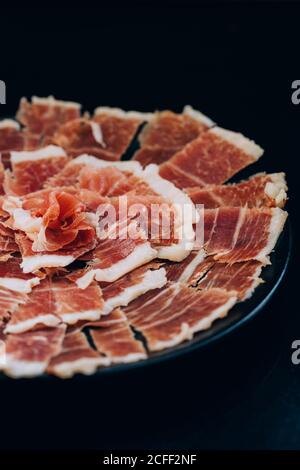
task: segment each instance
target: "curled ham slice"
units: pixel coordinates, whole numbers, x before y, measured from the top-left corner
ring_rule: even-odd
[[[24,210],[29,209],[34,216],[38,217],[42,217],[42,226],[38,233],[34,235],[33,251],[56,251],[68,245],[82,246],[90,243],[95,238],[95,229],[91,224],[85,212],[85,205],[74,196],[63,191],[51,191],[45,194],[44,204],[40,206],[37,203],[40,199],[30,198],[23,204]]]
[[[3,208],[10,214],[10,218],[6,222],[15,230],[20,230],[26,234],[28,239],[32,241],[32,251],[39,252],[44,251],[51,252],[63,249],[70,249],[79,248],[91,244],[95,239],[95,232],[93,214],[86,212],[86,206],[76,195],[69,191],[59,190],[44,190],[28,195],[22,199],[12,197],[8,197],[3,204]]]

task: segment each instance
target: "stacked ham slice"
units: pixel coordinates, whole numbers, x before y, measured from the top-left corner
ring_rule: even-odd
[[[99,106],[93,114],[83,113],[78,103],[33,97],[31,101],[21,100],[16,121],[5,119],[0,122],[0,369],[10,377],[32,377],[46,373],[63,378],[72,377],[75,373],[92,374],[99,368],[146,359],[151,352],[166,349],[192,338],[194,334],[211,326],[213,322],[227,315],[235,303],[246,300],[263,281],[260,277],[283,229],[287,215],[283,209],[287,199],[285,173],[260,173],[243,182],[229,183],[230,178],[261,157],[264,150],[241,134],[217,127],[209,118],[187,105],[180,114],[169,111],[146,113]],[[140,148],[128,159],[133,140]]]

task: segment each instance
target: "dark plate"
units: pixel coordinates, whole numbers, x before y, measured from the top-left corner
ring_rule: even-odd
[[[270,256],[271,264],[263,269],[261,277],[265,282],[256,288],[254,293],[251,298],[235,305],[230,311],[227,317],[215,321],[209,329],[198,333],[190,340],[168,349],[164,351],[150,353],[147,359],[133,363],[125,364],[115,365],[100,369],[92,375],[100,376],[143,367],[167,360],[174,359],[182,355],[208,346],[241,327],[259,313],[271,298],[279,286],[285,274],[290,258],[292,247],[292,234],[291,225],[289,219],[284,229],[280,236],[274,251]],[[230,182],[235,182],[247,178],[253,174],[253,166],[238,173]],[[127,161],[133,153],[136,142],[134,141],[125,156]],[[45,375],[35,378],[39,380],[47,378],[57,380],[56,377]],[[88,378],[88,377],[76,374],[75,379]],[[0,372],[0,379],[10,379]],[[25,380],[33,380],[31,379],[22,379]]]
[[[261,276],[265,283],[258,286],[251,298],[243,302],[236,304],[230,311],[227,317],[217,320],[213,323],[212,327],[207,330],[196,333],[192,339],[164,351],[150,353],[148,358],[144,360],[127,364],[122,364],[110,366],[106,368],[100,369],[93,375],[101,375],[115,373],[154,364],[163,361],[169,360],[198,349],[204,348],[228,335],[245,324],[263,310],[264,307],[271,298],[279,286],[287,269],[292,249],[292,232],[289,220],[278,240],[275,250],[271,255],[271,264],[263,269]],[[0,374],[0,379],[10,379],[3,374]],[[37,379],[50,378],[52,376],[44,375]]]
[[[243,302],[236,304],[231,310],[227,317],[215,321],[210,329],[197,333],[192,339],[174,347],[170,348],[165,351],[150,353],[148,358],[144,360],[132,363],[111,366],[98,370],[94,375],[101,376],[104,374],[123,372],[131,369],[144,367],[148,365],[152,365],[159,362],[177,358],[179,356],[193,351],[197,349],[204,348],[213,343],[220,340],[245,324],[259,313],[263,311],[263,308],[271,298],[279,286],[285,274],[290,258],[292,247],[292,233],[290,224],[288,221],[278,241],[274,251],[271,255],[271,264],[263,269],[261,278],[266,282],[257,287],[251,298]],[[37,379],[54,379],[54,377],[43,375]],[[5,379],[10,379],[3,374],[0,374],[0,378]],[[74,376],[78,378],[82,376]]]
[[[260,313],[278,288],[286,272],[292,249],[292,232],[290,222],[288,221],[278,241],[274,252],[270,255],[271,264],[263,269],[261,277],[265,282],[258,286],[251,298],[235,305],[230,311],[227,317],[215,321],[209,329],[198,333],[190,340],[161,352],[150,353],[148,359],[133,363],[111,366],[107,368],[100,369],[95,373],[99,375],[115,372],[123,371],[138,367],[142,367],[162,361],[167,360],[174,359],[179,356],[207,346],[229,334],[241,327]]]

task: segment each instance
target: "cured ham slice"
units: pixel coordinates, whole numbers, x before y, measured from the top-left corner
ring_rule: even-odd
[[[30,249],[34,252],[44,252],[42,251],[54,252],[61,249],[70,251],[77,248],[88,247],[96,243],[95,220],[92,214],[85,212],[86,207],[74,194],[60,190],[50,190],[31,193],[25,198],[7,197],[2,206],[5,211],[11,216],[11,228],[22,231],[32,243]]]
[[[117,108],[101,107],[96,108],[96,109],[92,120],[100,126],[105,146],[101,153],[86,152],[97,156],[105,160],[119,160],[126,151],[134,137],[140,125],[151,118],[152,114],[150,113],[143,113],[131,111],[127,112]]]
[[[193,277],[195,271],[198,272],[199,266],[203,266],[203,261],[205,257],[205,250],[193,250],[182,262],[178,263],[168,263],[164,265],[166,272],[168,281],[176,282],[180,282],[188,284]]]
[[[212,265],[205,276],[200,281],[197,285],[200,289],[222,288],[228,291],[235,292],[239,300],[245,300],[251,296],[257,286],[263,282],[261,278],[259,277],[263,266],[263,264],[257,261],[247,261],[238,263],[230,264],[214,263]]]
[[[43,325],[50,327],[54,327],[62,322],[72,325],[82,320],[98,320],[103,312],[104,303],[100,287],[95,283],[91,284],[85,291],[80,290],[74,283],[65,278],[51,279],[47,278],[40,283],[32,292],[28,297],[28,301],[13,312],[9,321],[5,329],[6,333],[20,333],[34,328],[38,326]]]
[[[88,321],[98,320],[104,312],[104,302],[101,288],[95,283],[90,284],[84,291],[80,289],[72,282],[65,278],[59,278],[52,282],[52,290],[55,301],[55,314],[64,322],[71,325],[83,320],[90,320]]]
[[[41,98],[33,96],[30,103],[26,98],[21,98],[19,109],[17,113],[17,118],[25,127],[25,133],[35,137],[42,144],[44,137],[52,136],[60,126],[67,122],[80,117],[80,111],[81,105],[74,102],[56,100],[52,95],[47,98]]]
[[[254,176],[248,180],[235,184],[206,186],[205,188],[196,188],[198,187],[186,188],[185,190],[195,204],[203,204],[206,209],[226,206],[246,206],[250,208],[255,207],[284,207],[287,197],[287,187],[284,173],[280,173],[268,174],[262,173]]]
[[[4,262],[0,262],[0,286],[14,291],[27,294],[31,292],[32,288],[40,283],[41,277],[36,276],[32,274],[24,274],[20,266],[21,262],[20,258],[12,257]]]
[[[150,290],[162,287],[167,281],[165,270],[159,263],[150,263],[134,270],[112,283],[101,283],[104,302],[105,302],[104,310],[105,314],[109,313],[117,307],[126,306],[133,300],[139,296]]]
[[[214,321],[227,315],[229,310],[235,303],[237,299],[235,293],[231,293],[221,289],[199,290],[186,286],[181,283],[173,283],[168,286],[154,291],[149,292],[133,301],[129,306],[123,309],[130,325],[142,334],[147,341],[147,345],[150,351],[157,351],[174,346],[186,340],[191,339],[196,332],[209,328]]]
[[[135,338],[133,333],[123,312],[119,309],[115,309],[112,313],[98,322],[93,323],[93,326],[97,326],[97,328],[89,331],[95,346],[99,352],[106,355],[112,363],[128,363],[144,359],[148,356],[143,345],[140,341]]]
[[[164,148],[157,145],[148,146],[146,145],[137,150],[133,156],[133,160],[140,162],[142,166],[146,166],[153,163],[160,165],[161,164],[168,160],[180,150],[181,148],[174,147]]]
[[[45,371],[52,356],[57,355],[61,349],[65,331],[65,325],[60,325],[55,328],[47,328],[35,331],[30,331],[16,335],[7,335],[5,342],[5,346],[6,352],[2,367],[6,374],[14,378],[23,377],[32,377],[40,375]]]
[[[198,137],[203,132],[210,128],[214,124],[211,120],[198,111],[194,110],[190,106],[186,106],[182,114],[177,114],[170,111],[157,112],[139,135],[139,139],[141,147],[135,154],[133,158],[138,161],[144,166],[151,163],[161,164],[183,148],[188,143]]]
[[[75,248],[65,249],[53,252],[37,252],[32,250],[32,241],[27,238],[25,234],[17,233],[16,236],[16,241],[19,247],[22,257],[21,267],[24,273],[29,273],[34,272],[42,268],[56,268],[68,266],[81,256],[94,248],[96,244],[95,240],[84,246]]]
[[[176,210],[176,230],[175,237],[178,241],[167,246],[158,247],[158,257],[162,259],[167,259],[173,261],[181,261],[190,253],[194,245],[195,235],[193,224],[197,221],[197,217],[194,206],[190,198],[182,191],[178,190],[175,185],[166,180],[159,175],[159,168],[157,165],[151,164],[144,169],[141,177],[155,193],[164,198],[165,201],[171,203]]]
[[[160,166],[160,175],[165,178],[171,181],[179,188],[194,187],[202,187],[212,184],[222,184],[243,168],[257,160],[263,154],[263,150],[252,141],[240,134],[217,127],[216,127],[205,132],[188,144],[180,151],[169,160]]]
[[[49,139],[50,142],[55,144],[64,148],[68,154],[74,157],[86,153],[96,156],[105,160],[114,160],[114,154],[107,150],[106,149],[106,145],[104,141],[101,126],[96,122],[92,121],[87,118],[80,118],[70,121],[63,125],[55,132],[54,136]]]
[[[89,375],[94,373],[98,367],[108,366],[110,362],[108,358],[100,355],[91,347],[84,333],[78,330],[67,332],[64,338],[61,352],[56,356],[52,358],[46,372],[62,378],[69,378],[78,373]]]
[[[5,223],[5,219],[0,216],[0,254],[7,253],[12,253],[18,251],[19,251],[18,245],[16,244],[14,231],[7,227]]]
[[[137,177],[141,176],[142,168],[138,162],[127,161],[121,162],[108,162],[89,155],[81,155],[67,164],[64,169],[52,178],[49,178],[45,185],[46,188],[52,188],[66,186],[77,186],[96,191],[103,196],[111,196],[123,194],[128,191],[134,188],[135,179],[132,180],[131,185],[128,182],[128,178],[133,175]],[[120,193],[120,187],[124,188]]]
[[[82,118],[68,122],[59,128],[51,139],[51,142],[63,147],[69,155],[76,156],[86,153],[105,160],[119,160],[126,150],[137,131],[138,128],[143,121],[143,117],[135,118],[126,117],[115,115],[111,112],[100,109],[92,120],[86,118]]]
[[[6,194],[15,195],[24,195],[41,189],[46,180],[60,171],[65,166],[69,159],[64,150],[60,147],[49,145],[49,146],[33,151],[11,152],[12,173],[7,170],[5,175],[4,186]]]
[[[256,260],[268,265],[269,261],[268,256],[273,249],[284,226],[288,214],[280,208],[263,208],[259,209],[255,208],[250,209],[246,208],[223,208],[216,209],[208,209],[204,211],[204,239],[206,252],[210,255],[214,255],[214,259],[222,262],[233,263],[239,261]]]
[[[157,255],[157,251],[151,247],[150,243],[146,241],[142,238],[138,239],[125,238],[109,239],[100,242],[93,252],[93,259],[88,263],[88,267],[76,275],[76,284],[83,290],[95,279],[100,282],[113,282],[120,278],[124,275],[142,265],[154,259]]]
[[[19,125],[16,121],[9,119],[0,120],[0,151],[2,162],[5,168],[9,168],[10,154],[11,151],[20,151],[24,149],[24,137]]]
[[[5,331],[7,333],[21,333],[42,325],[50,327],[56,327],[61,321],[59,317],[55,315],[55,305],[53,296],[51,294],[50,280],[46,279],[32,291],[27,301],[18,307],[12,314],[9,321],[6,326]]]
[[[27,299],[26,294],[10,290],[4,287],[0,286],[0,329],[4,328],[4,326],[10,318],[10,314],[16,310],[20,304],[26,303]]]

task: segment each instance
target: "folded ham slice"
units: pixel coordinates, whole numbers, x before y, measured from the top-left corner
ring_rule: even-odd
[[[79,256],[89,250],[96,245],[96,238],[95,221],[92,214],[85,212],[86,206],[78,199],[78,195],[60,190],[46,190],[31,194],[22,199],[8,196],[2,204],[3,209],[10,215],[10,224],[12,229],[22,231],[16,235],[16,240],[19,245],[22,255],[28,257],[35,253],[51,253],[55,254],[61,250],[62,252],[57,254],[67,257],[79,250]],[[40,267],[56,267],[55,263],[48,265],[41,265]],[[71,262],[78,257],[74,254],[74,258],[68,262]],[[65,266],[65,264],[60,264],[56,266]],[[9,222],[5,221],[8,226]]]

